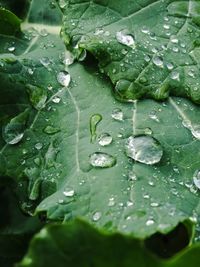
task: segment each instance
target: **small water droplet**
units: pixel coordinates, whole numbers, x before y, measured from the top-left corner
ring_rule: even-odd
[[[138,180],[137,179],[137,177],[134,171],[133,172],[132,170],[128,172],[128,176],[129,180],[134,181]]]
[[[150,136],[146,136],[142,135],[140,136],[130,136],[127,140],[125,146],[127,156],[130,157],[135,160],[146,164],[152,165],[159,162],[160,161],[163,154],[163,150],[160,144],[157,140]]]
[[[196,170],[193,176],[193,181],[195,185],[199,190],[200,188],[200,170]]]
[[[70,84],[71,78],[69,73],[65,71],[61,71],[63,72],[59,72],[57,76],[57,79],[60,84],[65,87],[66,87]]]
[[[52,133],[52,135],[60,131],[60,129],[49,125],[50,126],[46,126],[44,129],[44,132],[51,135]]]
[[[59,5],[61,9],[65,8],[65,7],[67,4],[65,0],[59,0]]]
[[[46,68],[49,69],[49,66],[51,62],[49,58],[48,57],[44,57],[40,59],[40,63]]]
[[[10,52],[14,52],[16,48],[13,46],[12,46],[8,48],[9,53]]]
[[[93,167],[106,168],[113,167],[116,163],[116,158],[111,155],[106,153],[97,152],[90,155],[90,163]]]
[[[36,142],[35,147],[37,150],[41,150],[43,146],[43,144],[41,143],[37,143]]]
[[[123,121],[123,113],[121,109],[119,108],[115,108],[112,112],[111,117],[116,120],[119,121]]]
[[[92,219],[94,220],[92,221],[96,221],[95,222],[99,220],[100,219],[102,215],[101,212],[95,212],[93,215]]]
[[[180,81],[180,75],[178,71],[173,71],[171,74],[171,79]]]
[[[159,205],[159,203],[155,202],[153,202],[149,205],[152,207],[158,207]]]
[[[173,43],[177,44],[179,42],[177,37],[173,35],[170,37],[170,41]]]
[[[122,33],[124,32],[117,32],[116,34],[116,38],[119,43],[129,46],[133,48],[135,48],[135,41],[133,35]]]
[[[53,102],[57,104],[60,102],[61,98],[57,96],[56,96],[52,99],[52,103]]]
[[[163,67],[163,59],[161,57],[155,56],[155,58],[154,56],[152,60],[155,65],[159,67]]]
[[[108,206],[111,207],[115,205],[115,201],[114,197],[110,197],[112,198],[109,198]]]
[[[166,65],[168,70],[172,70],[174,67],[175,66],[171,63],[166,63]]]
[[[106,146],[110,144],[111,144],[112,140],[112,136],[111,135],[107,133],[105,133],[101,134],[98,138],[98,143],[102,146]]]
[[[154,224],[156,222],[152,219],[148,219],[146,222],[146,226],[150,226]]]

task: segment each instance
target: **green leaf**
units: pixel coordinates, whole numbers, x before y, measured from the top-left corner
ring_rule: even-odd
[[[9,11],[0,7],[0,34],[7,35],[15,35],[20,32],[20,25],[21,21],[20,20],[16,15]]]
[[[40,229],[42,225],[39,221],[37,217],[33,218],[29,218],[21,213],[18,205],[16,199],[7,185],[6,187],[1,185],[0,190],[1,195],[0,198],[0,218],[1,216],[0,225],[0,267],[12,267],[14,263],[21,260],[25,253],[27,249],[28,244],[34,233],[35,233]],[[10,179],[8,183],[10,187],[12,183]]]
[[[145,267],[183,267],[188,266],[192,261],[192,266],[198,267],[200,262],[199,257],[199,245],[194,246],[175,257],[171,260],[162,260],[155,257],[148,252],[145,248],[142,241],[123,236],[117,233],[112,235],[110,235],[97,231],[84,222],[76,220],[77,221],[61,225],[51,225],[41,230],[41,232],[34,237],[30,245],[29,251],[21,263],[16,266],[19,267],[40,267],[47,266],[52,267],[56,265],[60,267],[69,266],[77,267],[79,266],[86,267],[90,266],[97,267],[130,267],[134,266]]]
[[[124,4],[119,0],[100,1],[96,0],[91,1],[65,0],[62,6],[62,11],[64,15],[63,28],[63,38],[68,46],[77,48],[84,49],[91,53],[98,59],[100,68],[108,75],[115,87],[115,93],[118,98],[126,101],[132,99],[144,98],[165,99],[170,95],[187,97],[191,99],[195,102],[200,103],[199,82],[199,54],[200,18],[199,14],[200,2],[196,0],[175,1],[169,0],[164,1],[146,0],[142,0],[138,1],[130,0]]]
[[[30,1],[28,0],[14,0],[16,1],[10,0],[0,0],[0,7],[1,7],[5,8],[9,10],[18,16],[18,17],[23,18],[24,18],[25,15],[27,11],[29,4]]]

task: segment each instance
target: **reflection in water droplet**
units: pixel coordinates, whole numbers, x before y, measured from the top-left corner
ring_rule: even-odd
[[[52,103],[53,102],[57,104],[60,102],[61,98],[57,96],[56,96],[52,99]]]
[[[163,150],[159,142],[155,139],[150,136],[135,136],[137,137],[130,136],[127,140],[125,146],[127,156],[139,162],[151,165],[159,162],[160,161],[163,154]]]
[[[159,67],[163,67],[163,59],[157,56],[155,56],[152,60],[155,65]]]
[[[179,72],[175,71],[174,70],[171,74],[171,79],[180,81],[180,76]]]
[[[34,145],[36,146],[35,147],[37,150],[41,150],[43,146],[42,143],[38,143]]]
[[[60,131],[60,129],[49,125],[50,126],[46,126],[44,129],[44,132],[51,135],[52,133],[52,135]]]
[[[73,189],[68,188],[66,189],[65,190],[63,193],[65,195],[63,196],[70,197],[74,196],[75,192]]]
[[[154,224],[156,222],[152,219],[148,219],[146,222],[146,226],[150,226]]]
[[[90,163],[93,167],[106,168],[113,167],[116,163],[116,158],[111,155],[106,153],[97,152],[90,155]]]
[[[111,116],[112,118],[118,121],[122,121],[123,119],[123,113],[121,109],[119,108],[117,108],[113,110]]]
[[[100,219],[102,215],[101,212],[95,212],[93,215],[92,219],[94,220],[92,221],[96,221],[95,222],[99,220]]]
[[[133,48],[135,48],[135,41],[133,36],[129,34],[126,34],[122,32],[117,32],[116,34],[116,38],[119,43],[129,46]]]
[[[99,114],[95,114],[91,116],[90,119],[90,126],[91,140],[92,144],[96,139],[96,135],[97,137],[96,132],[97,126],[102,119],[102,116]]]
[[[115,201],[114,197],[110,197],[112,198],[109,198],[108,206],[111,207],[115,205]]]
[[[98,143],[102,146],[106,146],[110,144],[111,144],[112,140],[112,136],[111,135],[107,133],[104,133],[100,135],[98,139]]]
[[[57,76],[57,79],[60,84],[65,87],[67,87],[69,84],[71,80],[70,74],[68,72],[64,71],[60,72],[59,72]]]
[[[196,170],[193,177],[193,181],[195,185],[199,190],[200,188],[200,170]]]

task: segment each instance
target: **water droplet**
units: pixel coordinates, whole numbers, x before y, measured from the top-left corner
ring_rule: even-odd
[[[69,197],[70,197],[74,196],[75,192],[73,189],[67,188],[69,189],[65,189],[64,193],[63,191],[64,196]]]
[[[111,135],[107,133],[104,133],[100,135],[98,139],[98,143],[102,146],[106,146],[110,144],[111,144],[112,140],[112,136]]]
[[[131,201],[127,201],[127,207],[129,207],[133,206],[133,202]]]
[[[65,87],[67,87],[69,84],[71,80],[70,74],[68,72],[64,71],[60,72],[59,72],[57,76],[57,79],[60,84]]]
[[[117,108],[115,108],[112,112],[111,117],[114,119],[118,121],[122,121],[123,119],[123,113],[121,109]]]
[[[114,197],[110,197],[112,198],[109,198],[108,206],[111,207],[115,205],[115,201]]]
[[[154,224],[156,222],[152,219],[148,219],[146,222],[146,226],[150,226]]]
[[[191,128],[191,132],[192,134],[195,138],[200,140],[200,125],[195,125]]]
[[[163,154],[163,150],[160,144],[157,140],[150,136],[145,136],[140,135],[142,136],[135,136],[137,137],[130,136],[127,140],[125,146],[127,156],[139,162],[147,164],[152,165],[159,162],[160,161]]]
[[[47,126],[44,128],[44,132],[51,135],[52,133],[52,135],[60,131],[60,129],[52,126]]]
[[[100,219],[102,215],[101,212],[95,212],[93,215],[92,219],[94,220],[92,221],[96,221],[95,222],[99,220]]]
[[[28,114],[26,110],[25,111],[21,113],[17,116],[10,120],[10,122],[4,127],[3,128],[3,138],[7,144],[13,145],[19,143],[22,139],[24,135],[25,125],[27,117]]]
[[[170,40],[172,43],[176,43],[177,45],[178,41],[178,40],[176,36],[172,36],[171,35]]]
[[[102,120],[102,116],[99,114],[95,114],[91,116],[90,119],[90,129],[91,137],[91,141],[93,144],[96,139],[96,135],[97,137],[96,132],[97,126],[100,122]]]
[[[31,85],[32,84],[27,84],[26,86],[29,96],[30,101],[32,105],[35,109],[39,110],[43,108],[44,108],[46,100],[47,100],[47,94],[46,90],[43,89],[43,88]]]
[[[65,8],[65,7],[67,4],[65,0],[59,0],[59,5],[61,9]]]
[[[179,72],[175,71],[174,70],[171,74],[171,78],[174,80],[176,80],[180,81],[180,76]]]
[[[66,52],[61,54],[60,57],[60,59],[64,65],[68,66],[72,64],[74,61],[74,56],[70,51],[66,51]]]
[[[129,180],[134,181],[138,180],[137,179],[137,177],[134,171],[129,171],[128,176]]]
[[[196,170],[193,176],[193,181],[195,185],[199,190],[200,188],[200,170]]]
[[[155,202],[153,202],[149,205],[152,207],[158,207],[159,205],[159,203]]]
[[[116,38],[119,43],[129,46],[133,48],[135,48],[135,41],[133,35],[122,33],[124,32],[117,32],[116,34]]]
[[[12,46],[8,48],[9,53],[10,52],[14,52],[16,48],[13,46]]]
[[[152,60],[155,65],[159,67],[163,67],[163,59],[161,57],[155,56]]]
[[[116,163],[116,158],[111,155],[106,153],[97,152],[90,155],[90,163],[93,167],[106,168],[113,167]]]
[[[49,58],[48,57],[44,57],[40,59],[40,63],[46,68],[49,69],[49,66],[51,62]]]
[[[168,70],[172,70],[174,67],[172,63],[166,63],[167,68]]]
[[[61,98],[57,96],[56,96],[52,99],[52,103],[53,102],[57,104],[60,102]]]
[[[37,150],[41,150],[43,146],[43,144],[41,143],[37,143],[36,142],[35,147]]]

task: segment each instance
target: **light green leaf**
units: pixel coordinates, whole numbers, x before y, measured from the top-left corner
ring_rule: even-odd
[[[164,99],[171,95],[187,97],[200,104],[199,82],[199,54],[200,18],[199,14],[200,2],[196,0],[175,1],[169,0],[164,1],[146,0],[142,0],[138,1],[130,0],[125,4],[118,0],[99,1],[95,0],[91,1],[65,0],[65,6],[61,9],[64,15],[63,28],[63,38],[69,47],[75,46],[76,51],[78,46],[81,50],[84,49],[91,53],[98,59],[100,68],[108,75],[115,87],[115,92],[119,99],[126,100],[144,98]]]

